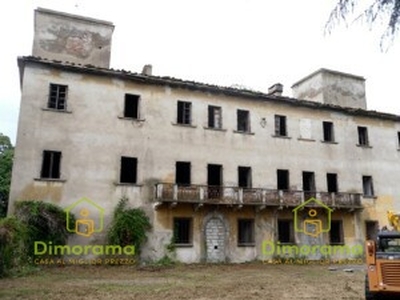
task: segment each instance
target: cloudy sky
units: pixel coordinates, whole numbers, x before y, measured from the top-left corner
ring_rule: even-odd
[[[101,0],[8,0],[0,19],[2,46],[0,50],[1,79],[0,88],[0,132],[9,136],[15,144],[19,109],[20,93],[17,57],[31,54],[33,35],[33,11],[37,6],[112,21],[116,26],[113,37],[111,67],[140,72],[144,64],[153,64],[153,75],[168,76],[226,86],[239,85],[265,92],[276,82],[284,84],[284,95],[291,96],[291,84],[322,67],[359,75],[366,78],[368,109],[392,113],[400,115],[400,95],[399,82],[400,58],[400,36],[387,52],[381,52],[379,42],[383,27],[378,24],[371,32],[368,25],[359,22],[346,28],[345,24],[336,27],[331,35],[324,35],[324,26],[337,0],[277,0],[273,1],[257,0],[148,0],[144,1],[122,0],[105,1]]]

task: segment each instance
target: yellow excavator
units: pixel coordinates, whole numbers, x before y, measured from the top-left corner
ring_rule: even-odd
[[[366,240],[366,255],[367,273],[365,283],[365,297],[367,300],[382,299],[389,297],[392,299],[400,299],[400,213],[395,213],[392,211],[388,211],[387,214],[389,225],[393,227],[393,230],[384,229],[378,232],[377,236],[377,240]]]

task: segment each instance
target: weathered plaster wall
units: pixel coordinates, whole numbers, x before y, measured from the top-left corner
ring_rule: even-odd
[[[257,101],[165,86],[145,85],[122,79],[52,69],[33,63],[28,63],[24,73],[20,114],[10,199],[12,203],[19,199],[42,199],[55,202],[65,207],[82,197],[87,197],[100,204],[106,211],[106,221],[120,198],[124,196],[129,198],[131,205],[144,208],[153,221],[154,228],[143,255],[150,257],[162,257],[164,246],[170,242],[172,234],[172,217],[181,215],[194,217],[194,246],[190,249],[178,249],[177,254],[182,260],[190,262],[204,260],[202,221],[210,210],[193,211],[192,207],[153,210],[153,185],[156,181],[175,182],[175,161],[191,161],[192,184],[207,184],[207,164],[219,164],[223,166],[223,186],[238,186],[237,166],[251,166],[253,187],[276,189],[276,169],[286,169],[290,170],[290,187],[295,190],[302,190],[302,171],[315,171],[316,191],[326,191],[326,173],[338,173],[339,192],[362,192],[362,175],[373,175],[376,199],[364,199],[362,203],[367,206],[361,219],[379,220],[383,226],[386,215],[381,216],[388,207],[400,210],[399,198],[400,193],[398,169],[400,157],[397,138],[400,125],[396,122],[349,115],[332,111],[298,107],[274,102]],[[262,241],[273,236],[274,219],[272,211],[268,209],[258,214],[254,210],[226,208],[219,211],[227,220],[229,233],[227,254],[230,260],[237,262],[260,257]],[[62,151],[61,176],[65,181],[53,182],[39,181],[43,150],[53,150]],[[45,110],[48,97],[49,83],[68,84],[68,113]],[[255,218],[257,247],[237,247],[237,219],[243,217]],[[128,186],[119,184],[120,156],[138,157],[138,184]],[[140,94],[140,121],[122,119],[125,93]],[[177,100],[192,101],[193,127],[176,125]],[[222,106],[223,130],[207,130],[207,105]],[[354,229],[354,218],[349,215],[344,223],[346,244],[356,242],[365,237],[364,228]],[[236,133],[236,109],[250,110],[251,134]],[[274,137],[274,114],[287,115],[288,138]],[[322,121],[334,122],[335,143],[322,142]],[[367,126],[371,147],[358,147],[357,126]]]
[[[67,61],[84,65],[88,64],[106,68],[109,68],[111,49],[111,40],[114,27],[112,23],[108,22],[54,11],[41,8],[35,9],[35,31],[32,55],[62,61]]]
[[[314,101],[321,103],[357,108],[366,109],[365,79],[361,77],[334,71],[323,69],[321,69],[308,76],[292,86],[293,94],[295,98]]]

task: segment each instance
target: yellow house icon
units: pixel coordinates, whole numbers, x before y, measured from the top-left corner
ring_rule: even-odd
[[[331,214],[333,210],[319,200],[318,200],[313,197],[303,203],[292,210],[294,214],[294,226],[296,232],[301,232],[312,237],[316,237],[325,232],[329,232],[331,228]],[[326,210],[327,214],[327,223],[324,227],[321,219],[317,218],[317,210],[314,208],[318,208],[318,207]],[[308,213],[309,219],[308,217],[303,221],[303,226],[299,228],[298,224],[299,216],[299,212],[305,208],[309,208]]]
[[[77,201],[72,204],[65,209],[67,222],[66,226],[67,232],[73,232],[77,234],[82,236],[89,237],[96,232],[100,232],[103,230],[104,210],[101,206],[97,205],[96,203],[89,199],[84,197]],[[69,223],[71,211],[75,209],[75,208],[79,208],[79,214],[74,225]],[[97,225],[93,217],[97,215],[98,219]]]

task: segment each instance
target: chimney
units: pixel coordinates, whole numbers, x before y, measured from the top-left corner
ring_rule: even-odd
[[[152,66],[151,64],[148,64],[144,65],[144,66],[142,70],[142,74],[145,75],[151,76],[152,74]]]
[[[281,83],[277,83],[273,85],[268,89],[268,95],[278,96],[282,96],[283,90],[283,85]]]

